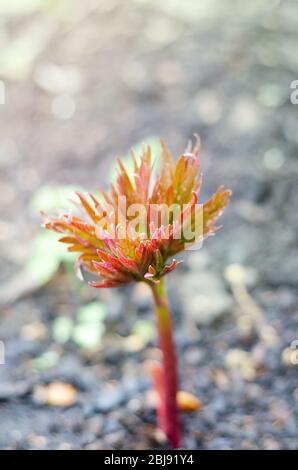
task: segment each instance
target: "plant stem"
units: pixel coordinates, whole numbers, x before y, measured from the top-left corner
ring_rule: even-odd
[[[159,394],[160,402],[158,410],[159,425],[166,434],[173,448],[179,447],[180,443],[180,426],[177,405],[177,387],[178,383],[177,376],[177,363],[176,354],[173,336],[172,320],[163,279],[161,279],[159,284],[151,284],[151,286],[154,298],[160,349],[163,357],[162,366],[155,369],[154,376],[155,385]]]

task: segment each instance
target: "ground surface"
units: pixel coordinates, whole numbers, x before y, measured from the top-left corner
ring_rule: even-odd
[[[154,337],[142,342],[130,333],[137,319],[152,321],[151,304],[146,291],[139,287],[97,293],[88,287],[78,287],[62,267],[48,284],[29,289],[24,267],[30,255],[31,243],[38,232],[38,218],[30,209],[29,202],[38,189],[46,185],[77,184],[90,188],[104,184],[115,155],[125,154],[131,145],[152,136],[160,136],[167,140],[174,153],[180,152],[194,132],[199,132],[203,140],[204,200],[222,183],[234,191],[232,203],[222,220],[224,228],[217,236],[207,241],[201,251],[187,254],[185,264],[169,277],[169,289],[175,322],[182,388],[196,394],[204,405],[199,412],[183,417],[184,447],[190,449],[297,449],[297,408],[298,392],[297,369],[290,345],[297,337],[298,324],[297,163],[298,132],[297,119],[298,106],[290,103],[290,83],[298,77],[297,41],[298,3],[290,0],[270,2],[188,1],[182,2],[134,1],[61,2],[62,8],[38,7],[39,2],[26,2],[27,11],[13,10],[14,1],[0,7],[1,25],[0,75],[6,87],[6,104],[0,107],[0,242],[0,340],[5,343],[5,365],[0,365],[0,448],[87,449],[140,449],[166,446],[154,428],[155,417],[146,394],[151,385],[142,364],[157,354]],[[71,318],[80,307],[98,298],[107,308],[106,332],[99,352],[90,352],[71,341],[58,344],[53,334],[53,325],[58,317]],[[45,404],[44,386],[57,381],[70,384],[78,391],[73,406],[59,408]]]

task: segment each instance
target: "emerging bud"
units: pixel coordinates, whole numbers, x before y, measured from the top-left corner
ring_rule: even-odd
[[[198,137],[195,146],[189,145],[187,151],[181,155],[175,165],[166,144],[161,141],[161,166],[159,174],[154,178],[150,146],[145,148],[138,164],[133,153],[134,172],[132,178],[119,160],[119,173],[116,184],[112,187],[110,195],[102,191],[101,203],[94,195],[76,193],[85,215],[80,217],[64,214],[58,218],[49,217],[44,215],[46,228],[64,234],[60,242],[67,244],[69,251],[80,253],[75,267],[78,271],[82,268],[98,276],[99,280],[91,283],[95,288],[114,287],[134,281],[143,281],[149,283],[158,283],[161,277],[175,269],[179,263],[173,257],[178,253],[200,242],[217,230],[215,223],[228,203],[231,192],[221,187],[205,204],[198,204],[199,192],[202,180],[199,161],[200,143]]]

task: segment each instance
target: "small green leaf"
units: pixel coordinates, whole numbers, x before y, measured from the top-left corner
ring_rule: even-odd
[[[78,324],[75,326],[72,337],[75,342],[84,348],[93,348],[98,347],[100,343],[105,330],[104,320],[106,316],[106,307],[102,302],[94,301],[84,306],[79,309],[77,314]]]
[[[75,199],[74,195],[76,191],[84,191],[81,187],[69,185],[63,186],[45,186],[36,191],[33,196],[29,204],[29,206],[33,213],[39,214],[41,210],[48,213],[59,210],[67,210],[71,205],[71,200]]]
[[[73,338],[76,343],[83,348],[93,348],[98,347],[100,343],[103,335],[105,331],[105,327],[103,323],[94,323],[82,323],[75,326],[73,334]]]

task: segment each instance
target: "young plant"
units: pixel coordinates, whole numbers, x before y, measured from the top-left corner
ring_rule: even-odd
[[[133,282],[145,282],[151,289],[154,301],[160,349],[162,353],[162,363],[151,365],[151,373],[159,399],[158,412],[159,426],[167,436],[173,449],[180,446],[181,438],[177,401],[178,393],[177,361],[173,336],[172,320],[164,283],[164,276],[175,269],[179,263],[173,256],[186,249],[198,249],[202,240],[215,232],[219,228],[214,224],[228,203],[231,192],[221,186],[211,198],[203,204],[198,204],[198,195],[202,180],[199,161],[200,143],[198,137],[193,148],[191,143],[175,164],[166,145],[161,141],[161,163],[158,176],[153,174],[151,150],[148,145],[144,150],[138,162],[132,151],[134,169],[133,176],[129,175],[121,161],[118,162],[119,170],[116,184],[112,186],[110,195],[102,190],[99,198],[91,194],[77,193],[82,215],[63,214],[58,218],[49,217],[44,214],[44,226],[64,235],[59,241],[68,245],[68,251],[80,253],[76,263],[76,271],[82,277],[82,271],[87,271],[96,277],[90,284],[95,288],[115,287]]]

